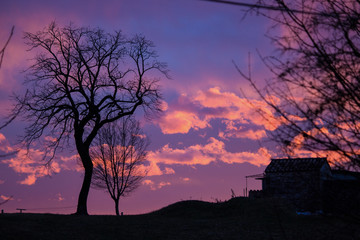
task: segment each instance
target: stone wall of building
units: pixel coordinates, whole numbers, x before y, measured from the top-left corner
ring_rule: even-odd
[[[268,197],[279,198],[287,200],[293,204],[295,208],[301,211],[317,211],[321,206],[321,188],[322,184],[319,172],[286,172],[284,173],[268,173],[264,179],[263,194]]]

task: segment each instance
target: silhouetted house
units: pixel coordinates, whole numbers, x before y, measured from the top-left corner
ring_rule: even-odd
[[[355,172],[335,170],[331,170],[326,158],[288,158],[284,159],[272,159],[261,178],[262,182],[262,191],[250,191],[249,197],[255,197],[259,196],[283,199],[293,204],[298,211],[323,211],[334,212],[336,208],[340,206],[349,208],[355,208],[360,197],[360,174]]]
[[[291,201],[298,210],[302,210],[315,211],[322,208],[321,203],[321,195],[324,185],[324,181],[331,179],[331,169],[326,159],[327,158],[294,158],[290,159],[272,159],[270,163],[265,170],[265,175],[263,179],[263,193],[265,196],[269,196],[277,198],[282,198]]]

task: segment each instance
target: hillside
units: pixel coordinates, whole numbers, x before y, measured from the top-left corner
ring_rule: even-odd
[[[8,214],[0,215],[0,239],[270,239],[360,239],[360,225],[349,218],[344,218],[324,216],[297,216],[292,209],[276,201],[259,199],[234,198],[226,202],[214,203],[199,201],[184,201],[178,202],[148,214],[140,215],[128,215],[119,217],[113,216],[84,216],[41,214]]]

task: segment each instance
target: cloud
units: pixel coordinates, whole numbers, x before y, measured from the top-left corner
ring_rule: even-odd
[[[256,153],[250,152],[228,152],[225,148],[225,143],[212,137],[211,137],[206,145],[202,145],[198,144],[181,149],[173,148],[167,145],[156,151],[149,152],[148,158],[152,166],[158,167],[159,164],[174,165],[172,164],[187,165],[207,165],[211,163],[211,162],[220,161],[231,164],[232,163],[249,163],[258,166],[264,165],[268,163],[271,156],[267,149],[261,147]]]
[[[43,159],[45,152],[39,149],[31,148],[28,150],[24,148],[16,148],[11,146],[7,141],[5,136],[0,133],[0,151],[7,153],[15,152],[7,157],[9,158],[0,161],[11,168],[17,173],[26,174],[25,179],[18,181],[19,184],[26,185],[31,185],[35,184],[38,178],[54,173],[58,173],[62,170],[82,172],[83,168],[80,163],[78,154],[68,155],[62,155],[59,152],[56,157],[51,162],[49,166],[45,166],[45,163]],[[168,167],[161,167],[154,162],[149,161],[149,165],[142,165],[141,171],[147,172],[147,176],[157,176],[167,174],[175,174],[174,168]],[[2,184],[3,180],[0,180],[0,184]],[[18,149],[17,152],[13,150]]]
[[[31,185],[35,184],[35,183],[37,179],[37,177],[41,177],[42,176],[37,175],[39,176],[36,176],[35,174],[31,174],[27,176],[24,180],[18,182],[23,185]]]
[[[83,168],[80,162],[80,158],[78,154],[73,154],[75,155],[67,156],[59,156],[60,161],[58,161],[61,169],[64,170],[74,171],[81,172],[83,171]]]
[[[6,139],[6,137],[2,134],[0,132],[0,143],[4,142]]]
[[[225,120],[221,121],[226,125],[226,129],[224,131],[220,131],[219,133],[219,137],[223,139],[234,138],[243,138],[247,139],[256,140],[261,139],[267,137],[266,131],[263,129],[256,129],[258,130],[250,129],[246,129],[242,126],[240,121]]]
[[[190,180],[190,178],[186,177],[180,179],[185,182],[189,182]]]
[[[175,174],[175,170],[171,168],[167,167],[164,168],[166,169],[162,172],[165,174]]]
[[[159,183],[155,183],[154,181],[147,179],[143,181],[142,184],[150,187],[150,189],[154,191],[155,190],[157,190],[163,188],[163,187],[171,185],[171,183],[169,182],[162,181]]]
[[[169,182],[160,182],[157,187],[159,188],[157,189],[159,189],[165,186],[169,186],[172,184]]]
[[[8,200],[12,200],[12,197],[4,196],[6,195],[0,195],[0,199],[5,201]]]
[[[49,175],[53,173],[58,173],[62,170],[69,170],[82,171],[82,167],[77,163],[78,156],[77,154],[70,156],[62,156],[60,155],[53,159],[50,164],[45,166],[45,163],[43,158],[45,153],[44,151],[34,148],[30,148],[28,149],[17,146],[11,146],[4,135],[0,133],[0,150],[6,154],[11,153],[8,158],[0,161],[5,164],[9,167],[13,169],[16,173],[24,174],[28,175],[22,180],[18,181],[19,184],[26,185],[31,185],[35,184],[37,179],[44,176]]]
[[[60,202],[66,199],[63,197],[62,196],[59,192],[56,196],[56,200]]]
[[[231,92],[222,92],[219,87],[213,87],[205,91],[200,90],[195,94],[190,95],[182,94],[175,103],[170,104],[163,117],[158,120],[157,123],[164,134],[171,134],[178,133],[187,134],[191,129],[198,130],[210,127],[210,121],[214,119],[222,119],[227,121],[227,125],[233,122],[244,125],[253,125],[263,128],[255,132],[248,132],[244,135],[230,133],[233,130],[241,130],[228,128],[228,136],[235,137],[244,136],[251,139],[256,139],[266,137],[265,130],[273,131],[279,126],[279,119],[275,117],[272,109],[268,107],[264,101],[242,98]]]
[[[29,174],[24,180],[18,182],[21,184],[26,185],[31,185],[35,184],[37,178],[42,177],[51,173],[52,172],[56,173],[60,172],[60,168],[59,164],[55,161],[53,161],[50,168],[45,167],[43,160],[44,152],[36,149],[29,149],[28,151],[25,149],[20,149],[16,154],[16,156],[9,159],[1,161],[6,164],[16,172],[19,173]]]
[[[304,158],[307,157],[326,157],[330,164],[331,165],[341,164],[348,163],[349,159],[345,157],[341,153],[333,151],[327,150],[319,150],[313,151],[304,149],[304,145],[307,140],[304,136],[304,133],[301,133],[293,138],[287,150],[288,150],[287,154],[291,156]],[[308,136],[319,137],[321,138],[324,133],[332,139],[342,138],[346,136],[342,136],[331,134],[327,128],[323,127],[324,128],[314,129],[305,132]],[[359,155],[360,151],[355,149],[355,154]],[[311,142],[307,142],[306,145],[311,145]]]

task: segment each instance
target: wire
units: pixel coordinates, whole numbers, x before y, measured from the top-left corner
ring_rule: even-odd
[[[58,207],[42,208],[29,208],[23,209],[27,211],[30,210],[46,210],[61,209],[65,209],[76,208],[76,206],[66,206],[64,207]]]

